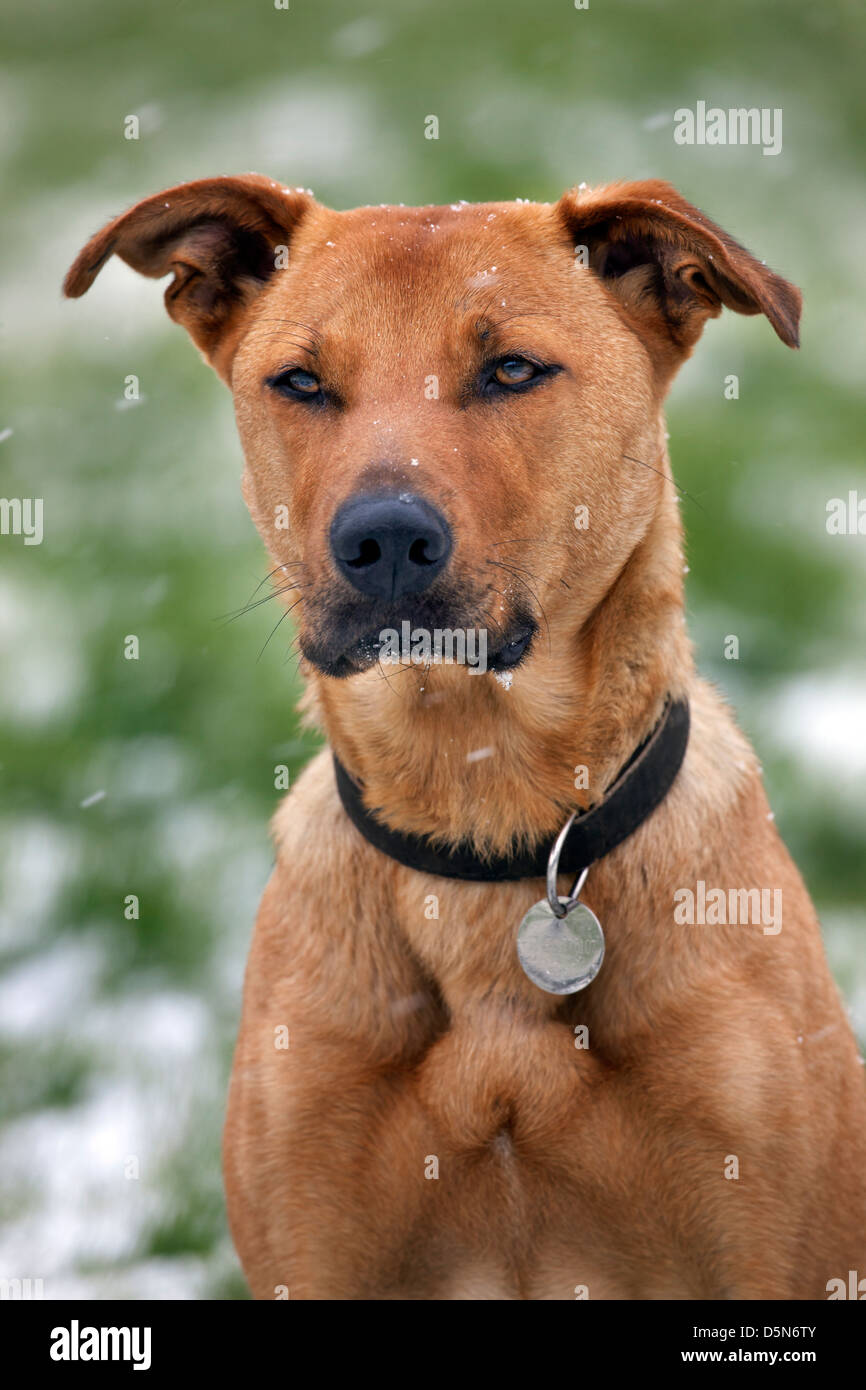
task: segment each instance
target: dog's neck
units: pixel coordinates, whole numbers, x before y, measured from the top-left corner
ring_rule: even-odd
[[[470,842],[480,852],[504,853],[515,843],[527,845],[556,832],[576,805],[584,807],[596,801],[659,718],[667,694],[686,695],[692,670],[691,647],[684,627],[681,530],[674,490],[667,479],[650,526],[600,603],[588,614],[575,617],[573,595],[546,609],[547,617],[526,664],[514,670],[512,681],[450,665],[380,667],[343,682],[313,676],[306,702],[342,763],[365,787],[365,800],[392,828],[432,836],[442,843]]]

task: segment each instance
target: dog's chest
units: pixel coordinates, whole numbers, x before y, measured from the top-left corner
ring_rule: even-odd
[[[653,1261],[670,1243],[670,1215],[648,1178],[647,1143],[655,1143],[653,1118],[639,1102],[640,1086],[599,1060],[566,1023],[517,1019],[507,1009],[491,1005],[459,1020],[432,1046],[415,1073],[415,1098],[421,1102],[425,1151],[425,1242],[441,1254],[442,1283],[430,1298],[608,1298],[637,1296],[631,1288],[654,1289],[656,1297],[684,1297],[691,1287],[668,1261],[662,1261],[663,1282]],[[686,1123],[678,1134],[681,1151],[687,1152],[694,1137]]]
[[[517,883],[498,896],[493,921],[482,894],[445,884],[438,897],[439,917],[430,923],[407,912],[402,926],[442,1004],[414,1073],[417,1093],[442,1139],[456,1155],[488,1150],[501,1165],[567,1148],[567,1136],[578,1118],[585,1129],[604,1106],[605,1071],[587,1028],[569,1020],[582,1015],[560,997],[546,993],[530,982],[520,967],[516,946],[518,924],[534,900],[533,888]]]
[[[454,1152],[467,1152],[480,1145],[494,1144],[499,1156],[556,1142],[556,1136],[579,1112],[586,1121],[597,1079],[597,1063],[589,1051],[574,1044],[583,1040],[566,1024],[517,1012],[505,1001],[478,1003],[451,1018],[450,1027],[431,1044],[415,1073],[419,1097]]]
[[[600,979],[591,987],[596,1007],[590,1011],[581,995],[568,1002],[538,990],[522,974],[513,945],[513,935],[492,949],[475,942],[457,960],[445,940],[428,947],[428,964],[441,991],[446,1023],[430,1040],[412,1068],[410,1111],[419,1106],[426,1167],[422,1209],[430,1216],[424,1239],[442,1252],[442,1283],[430,1298],[610,1298],[639,1296],[688,1296],[695,1283],[680,1275],[678,1261],[656,1259],[669,1246],[673,1215],[652,1179],[646,1155],[651,1147],[659,1160],[668,1146],[669,1118],[651,1102],[650,1072],[666,1065],[657,1055],[647,1071],[633,1057],[627,1066],[617,1061],[599,1022],[612,983]],[[678,1118],[679,1161],[686,1155],[697,1204],[705,1176],[717,1188],[720,1181],[702,1155],[702,1117],[685,1115]],[[692,1196],[680,1192],[680,1206]]]

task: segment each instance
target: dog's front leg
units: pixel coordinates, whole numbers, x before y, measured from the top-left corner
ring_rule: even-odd
[[[256,1297],[351,1298],[426,1297],[433,1291],[443,1256],[436,1256],[437,1271],[427,1269],[430,1253],[415,1249],[432,1186],[425,1174],[425,1157],[436,1150],[430,1119],[418,1098],[411,1066],[442,1029],[441,1006],[393,923],[387,870],[371,848],[358,852],[357,837],[334,801],[330,767],[316,760],[284,804],[278,818],[279,859],[261,905],[247,971],[241,1026],[231,1083],[224,1149],[225,1172],[230,1225],[246,1276]],[[376,874],[357,860],[375,855]],[[412,1269],[413,1288],[406,1287],[402,1270]]]

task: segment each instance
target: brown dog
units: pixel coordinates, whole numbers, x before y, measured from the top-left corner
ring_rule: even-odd
[[[514,946],[518,923],[544,890],[538,879],[475,883],[419,872],[374,849],[350,821],[338,796],[330,751],[314,759],[274,818],[279,860],[262,902],[249,963],[224,1144],[231,1230],[255,1296],[321,1299],[826,1298],[854,1270],[866,1275],[866,1097],[858,1052],[826,963],[814,910],[771,820],[755,757],[717,694],[696,676],[684,623],[681,536],[661,407],[673,375],[720,307],[766,316],[783,342],[796,347],[800,295],[661,181],[567,192],[559,202],[329,211],[306,192],[251,175],[190,183],[145,200],[96,235],[70,270],[65,292],[82,295],[112,252],[152,278],[174,272],[165,303],[232,390],[246,458],[243,492],[296,616],[309,687],[307,706],[382,824],[489,857],[550,841],[573,810],[598,802],[672,697],[691,702],[691,735],[684,764],[662,805],[590,871],[582,897],[603,922],[609,947],[600,974],[584,993],[547,994],[522,973]],[[484,629],[492,646],[487,673],[455,663],[378,665],[375,632],[412,629]],[[783,909],[769,919],[688,923],[676,907],[701,889],[771,893]]]

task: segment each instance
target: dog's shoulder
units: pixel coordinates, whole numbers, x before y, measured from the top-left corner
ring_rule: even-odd
[[[275,844],[278,860],[309,854],[312,847],[317,855],[329,852],[329,847],[339,840],[344,827],[345,817],[337,790],[331,751],[325,747],[304,767],[279,805],[271,820],[271,833]]]

